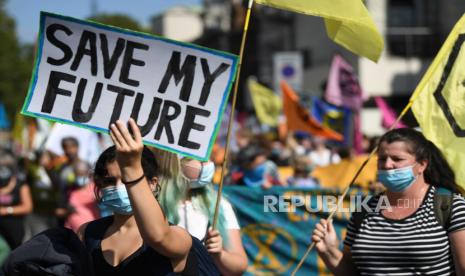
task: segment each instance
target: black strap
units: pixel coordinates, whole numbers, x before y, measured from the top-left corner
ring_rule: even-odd
[[[88,251],[88,252],[92,252],[94,249],[98,247],[105,234],[105,233],[108,228],[113,222],[113,216],[109,216],[107,217],[101,218],[97,220],[95,220],[89,223],[86,228],[84,234],[84,239],[86,247]]]
[[[433,206],[434,212],[437,219],[440,225],[447,231],[450,225],[450,221],[451,213],[453,198],[453,192],[445,187],[437,187],[434,195]]]

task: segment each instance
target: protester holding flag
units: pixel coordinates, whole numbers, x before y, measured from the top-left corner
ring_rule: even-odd
[[[134,120],[130,119],[129,123],[133,138],[123,122],[119,121],[112,125],[110,133],[115,146],[107,149],[101,154],[95,166],[94,177],[97,193],[101,198],[102,202],[114,210],[114,216],[106,217],[89,223],[82,226],[79,232],[81,238],[85,243],[93,258],[93,262],[96,275],[167,275],[173,272],[186,274],[195,273],[196,260],[188,257],[193,241],[189,234],[183,229],[177,226],[170,226],[153,192],[158,184],[158,167],[153,153],[143,146],[140,131]]]
[[[214,258],[217,265],[223,275],[242,275],[247,268],[248,260],[242,244],[240,232],[240,227],[231,204],[224,198],[221,199],[220,211],[218,225],[218,229],[212,229],[215,206],[217,195],[213,188],[211,183],[215,169],[214,163],[210,161],[206,162],[201,162],[197,160],[184,157],[181,161],[181,167],[183,175],[187,178],[188,183],[187,197],[181,202],[176,203],[179,221],[177,224],[186,229],[190,233],[201,240],[204,240],[208,251]]]
[[[461,189],[456,184],[453,171],[437,147],[420,133],[412,129],[404,128],[390,131],[381,137],[378,152],[378,179],[387,189],[385,193],[371,198],[368,205],[374,212],[366,210],[353,214],[347,228],[347,233],[343,253],[339,249],[339,244],[332,223],[324,220],[317,224],[312,237],[319,254],[329,269],[336,275],[353,275],[357,271],[362,274],[370,275],[379,274],[391,274],[414,275],[422,274],[441,275],[465,275],[465,200],[460,193]],[[376,209],[379,203],[385,201],[385,208]]]

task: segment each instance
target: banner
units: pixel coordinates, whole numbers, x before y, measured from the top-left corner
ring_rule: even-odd
[[[382,116],[382,126],[386,129],[390,129],[395,122],[397,118],[397,116],[394,111],[386,102],[381,96],[378,96],[374,97],[376,104],[381,112]],[[407,126],[401,121],[399,121],[396,127],[397,128],[406,128]]]
[[[303,131],[309,133],[313,135],[319,136],[338,141],[343,141],[344,137],[340,134],[327,127],[323,126],[319,123],[310,115],[309,111],[304,108],[299,102],[299,98],[289,85],[284,81],[283,81],[281,85],[282,90],[283,102],[283,107],[284,113],[286,117],[286,121],[288,130],[293,131]]]
[[[412,110],[422,130],[423,134],[437,146],[442,152],[447,160],[454,170],[456,178],[456,182],[463,188],[465,188],[465,171],[462,166],[465,162],[465,117],[465,69],[463,65],[465,61],[465,14],[457,23],[446,40],[442,47],[415,90],[410,100],[413,103]]]
[[[358,0],[334,0],[330,1],[310,0],[256,0],[256,2],[261,4],[305,14],[317,16],[324,18],[327,33],[330,38],[354,53],[364,56],[376,62],[379,58],[384,47],[384,42],[373,21],[362,1]]]
[[[359,155],[351,159],[342,159],[339,163],[317,168],[311,173],[311,176],[317,179],[321,186],[327,188],[338,188],[343,189],[349,185],[359,169],[366,160],[368,156],[365,154],[363,155]],[[364,169],[360,173],[354,183],[354,186],[358,186],[365,190],[369,190],[371,185],[377,181],[377,157],[373,156],[369,161]]]
[[[249,260],[248,271],[243,275],[290,275],[304,254],[311,242],[311,235],[316,224],[323,218],[327,218],[331,200],[336,200],[338,195],[336,190],[331,190],[275,187],[266,190],[240,186],[225,186],[223,192],[225,196],[233,206],[240,225],[243,244]],[[333,223],[342,247],[342,241],[345,236],[345,227],[350,217],[350,209],[347,203],[351,201],[355,202],[362,199],[357,189],[349,194],[343,208],[334,215]],[[330,275],[315,249],[312,251],[296,275]]]
[[[340,55],[335,55],[332,61],[325,93],[325,100],[328,102],[337,106],[344,106],[356,111],[360,110],[366,98],[351,65],[344,60]]]
[[[110,124],[119,119],[126,121],[132,116],[140,127],[144,142],[146,144],[203,160],[208,159],[220,124],[220,119],[226,104],[237,66],[237,57],[230,54],[132,31],[58,15],[41,12],[39,43],[35,67],[29,91],[22,112],[26,115],[44,118],[107,133]]]
[[[274,127],[278,125],[279,121],[279,117],[282,113],[282,104],[281,97],[274,92],[268,88],[260,84],[255,80],[253,78],[249,78],[247,82],[250,93],[254,106],[257,117],[261,124],[265,124]]]
[[[337,132],[343,134],[344,138],[344,144],[348,146],[352,145],[353,136],[352,113],[350,109],[346,107],[338,107],[327,103],[317,97],[312,97],[311,106],[311,113],[314,118],[320,123],[324,126],[328,127]]]

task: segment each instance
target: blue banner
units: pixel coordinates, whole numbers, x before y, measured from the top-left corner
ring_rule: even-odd
[[[224,193],[235,209],[241,228],[242,240],[249,259],[249,267],[245,275],[290,275],[303,256],[311,242],[311,234],[316,224],[322,218],[327,218],[330,212],[328,201],[337,199],[341,192],[337,190],[310,189],[275,187],[270,189],[254,188],[239,186],[230,186],[224,188]],[[337,212],[333,218],[333,223],[342,247],[342,241],[345,236],[345,227],[350,217],[349,208],[343,209],[349,202],[353,202],[354,198],[363,196],[357,190],[353,190],[345,200],[341,212]],[[331,275],[318,255],[314,248],[296,275]]]

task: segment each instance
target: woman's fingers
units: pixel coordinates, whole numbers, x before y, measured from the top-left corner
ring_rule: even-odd
[[[126,126],[121,120],[117,120],[116,123],[117,127],[118,125],[118,130],[120,131],[121,135],[125,142],[128,146],[133,147],[135,143],[134,139],[133,138],[129,132],[128,128]]]
[[[324,227],[322,224],[317,224],[315,228],[316,230],[320,230],[318,231],[325,233],[323,232],[327,232],[326,231],[325,225]]]
[[[142,143],[142,138],[140,130],[138,126],[133,118],[130,118],[129,121],[129,125],[131,128],[132,132],[134,135],[134,139],[136,143]]]
[[[126,147],[127,145],[126,141],[125,140],[122,135],[118,125],[116,124],[112,124],[111,127],[111,131],[113,134],[114,139],[115,141],[115,145],[119,145],[119,148],[122,149]]]
[[[112,128],[111,126],[110,136],[117,149],[121,148],[121,145],[115,135],[112,129]]]

